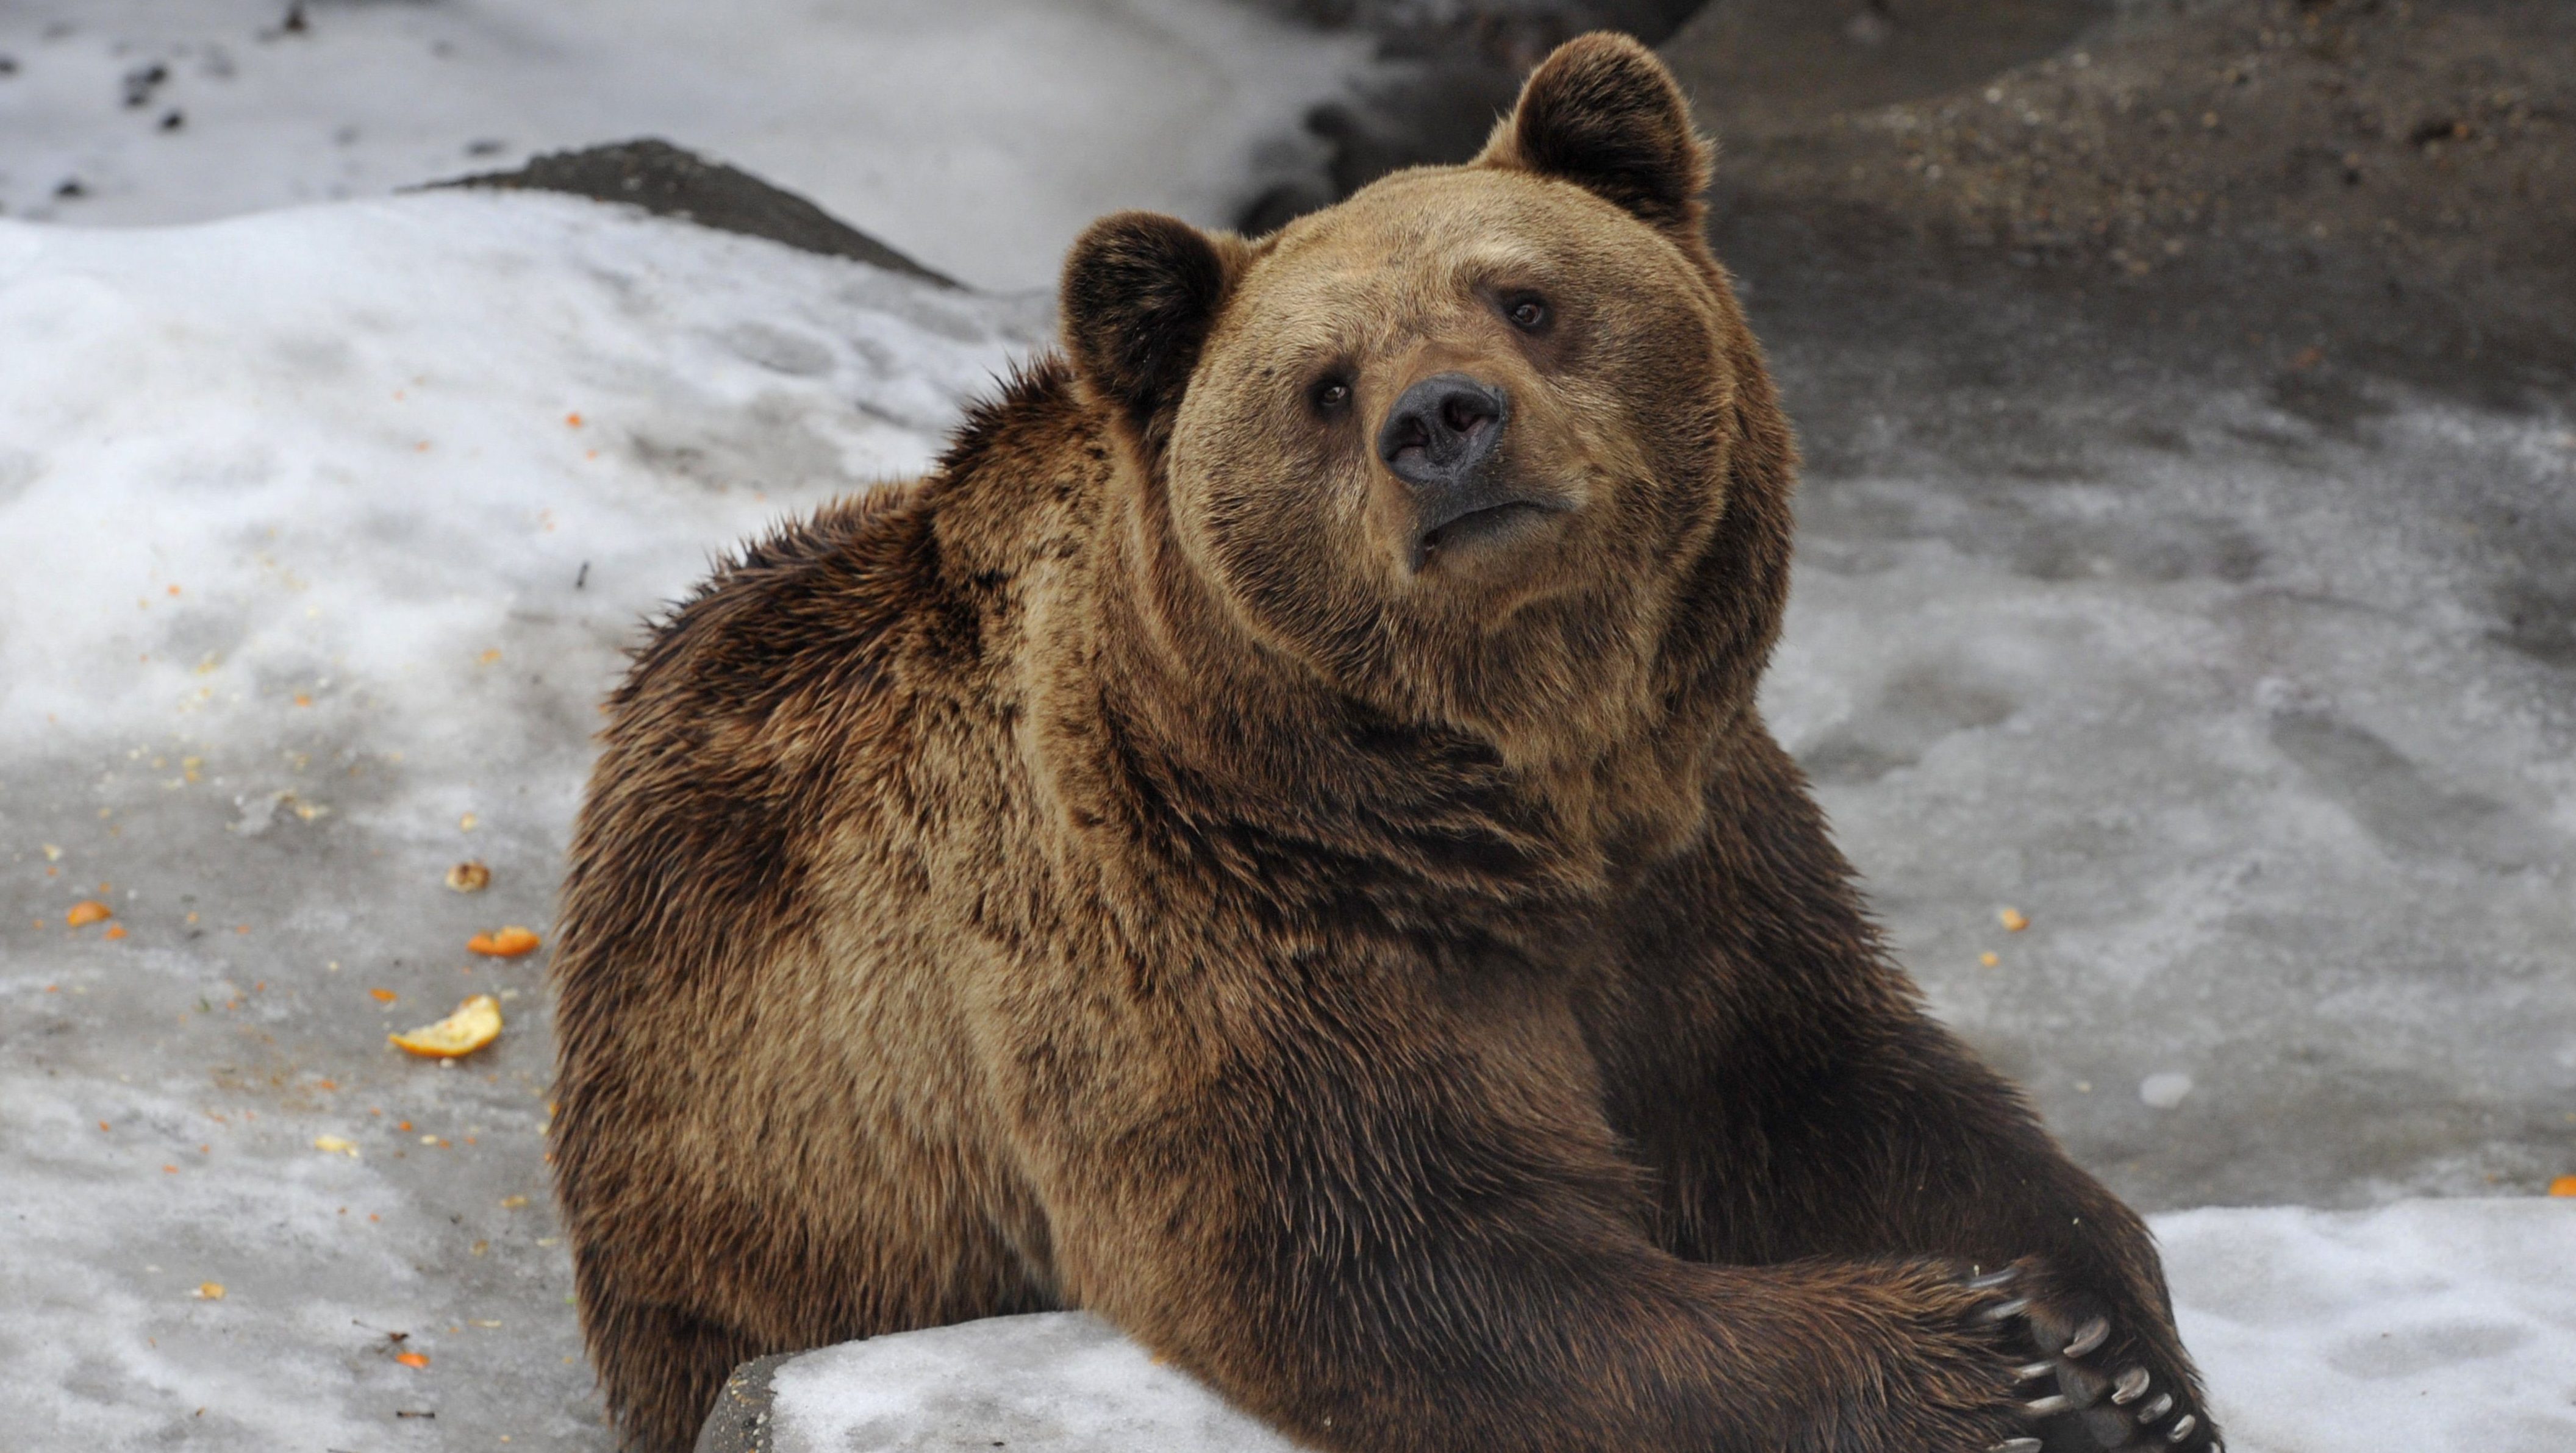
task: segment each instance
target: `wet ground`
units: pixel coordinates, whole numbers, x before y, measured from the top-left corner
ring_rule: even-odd
[[[2396,1194],[2536,1190],[2576,1159],[2576,391],[2576,218],[2576,16],[2551,5],[2274,4],[2207,7],[2176,22],[2101,15],[2048,53],[1968,86],[1905,98],[1915,79],[1878,60],[1884,106],[1766,125],[1754,80],[1790,95],[1810,89],[1780,56],[1756,67],[1725,46],[1749,6],[1714,7],[1666,47],[1727,146],[1714,232],[1770,348],[1808,454],[1797,594],[1771,697],[1774,722],[1808,766],[1908,960],[1944,1012],[2029,1085],[2072,1149],[2140,1205],[2361,1204]],[[1966,7],[1924,4],[1866,45],[1835,29],[1811,37],[1813,65],[1850,50],[1882,58]]]

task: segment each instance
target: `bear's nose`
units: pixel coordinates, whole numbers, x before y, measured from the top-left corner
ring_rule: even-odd
[[[1454,371],[1423,379],[1406,390],[1394,403],[1378,437],[1378,451],[1394,474],[1420,489],[1454,486],[1472,477],[1494,453],[1509,413],[1508,396],[1500,389]]]

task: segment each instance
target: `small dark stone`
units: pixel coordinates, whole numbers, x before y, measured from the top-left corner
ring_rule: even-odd
[[[156,62],[127,72],[122,79],[123,103],[128,108],[140,108],[148,104],[154,94],[169,78],[167,67],[161,63]]]
[[[177,109],[173,109],[162,115],[157,127],[164,132],[172,132],[182,129],[185,124],[184,112]]]

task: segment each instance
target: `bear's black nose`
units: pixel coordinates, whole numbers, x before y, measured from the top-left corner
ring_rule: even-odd
[[[1392,472],[1407,483],[1423,489],[1452,488],[1471,479],[1495,451],[1509,413],[1508,396],[1500,389],[1455,372],[1432,376],[1411,386],[1396,400],[1378,436],[1378,450]]]

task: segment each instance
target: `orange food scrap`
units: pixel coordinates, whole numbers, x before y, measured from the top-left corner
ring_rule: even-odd
[[[539,936],[523,926],[511,925],[492,933],[478,933],[471,938],[467,946],[470,951],[485,956],[510,958],[522,956],[537,949],[542,942]]]
[[[67,927],[78,928],[113,918],[113,911],[108,904],[94,900],[83,900],[74,904],[66,915]]]
[[[488,866],[479,860],[465,860],[450,867],[445,876],[445,886],[454,892],[463,893],[477,892],[488,886],[491,876]]]
[[[293,704],[298,707],[311,707],[312,699],[308,693],[297,693],[293,699]]]
[[[570,412],[565,417],[565,423],[570,427],[577,428],[582,427],[584,421],[582,415],[577,412]]]
[[[1988,968],[1998,967],[2000,960],[1999,955],[1991,951],[1981,953],[1980,960],[1981,965]]]
[[[427,1368],[430,1364],[430,1358],[425,1354],[414,1352],[397,1353],[394,1360],[403,1365],[414,1368]]]
[[[1998,918],[2003,928],[2009,932],[2021,932],[2029,926],[2030,919],[2018,909],[2006,907],[1999,911]]]
[[[226,1293],[223,1284],[211,1282],[200,1283],[197,1294],[202,1300],[222,1300]]]
[[[2576,1175],[2556,1177],[2549,1185],[2548,1194],[2553,1197],[2576,1198]]]
[[[103,937],[108,940],[119,940],[127,937],[127,930],[121,925],[112,924],[105,932]]]
[[[431,1058],[456,1058],[476,1051],[495,1041],[503,1028],[499,1002],[490,995],[479,994],[469,997],[446,1019],[403,1033],[388,1035],[389,1042],[410,1054]],[[424,1137],[424,1143],[446,1144],[435,1137]]]
[[[394,991],[382,988],[374,988],[369,991],[372,997],[382,1003],[394,1003],[398,998],[398,994]]]

